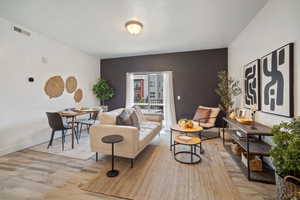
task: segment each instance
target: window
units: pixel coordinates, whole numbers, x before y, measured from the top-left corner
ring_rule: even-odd
[[[142,109],[147,110],[153,112],[163,112],[163,75],[160,73],[153,73],[149,74],[145,73],[146,74],[134,74],[133,78],[134,86],[134,104],[140,106]]]

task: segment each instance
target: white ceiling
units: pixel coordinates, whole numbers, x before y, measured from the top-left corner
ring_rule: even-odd
[[[184,51],[227,47],[230,43],[255,15],[265,4],[268,0],[0,0],[0,17],[10,20],[55,39],[68,45],[102,58],[108,58],[125,56]],[[129,34],[123,25],[130,19],[136,19],[144,24],[144,29],[141,35],[135,36]]]

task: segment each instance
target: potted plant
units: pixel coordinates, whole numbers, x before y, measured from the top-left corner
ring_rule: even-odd
[[[239,86],[239,81],[235,81],[230,77],[228,75],[227,71],[221,71],[219,72],[218,73],[218,78],[219,82],[215,91],[220,98],[220,102],[219,106],[222,111],[226,114],[228,115],[231,111],[232,107],[234,103],[232,98],[241,94],[241,89]]]
[[[105,104],[105,100],[111,99],[114,95],[114,91],[112,87],[109,85],[107,81],[103,79],[99,79],[95,85],[93,87],[93,92],[100,101],[101,106],[104,112],[108,110],[108,106],[106,105]]]
[[[276,185],[277,195],[278,199],[296,199],[300,198],[300,190],[299,186],[300,174],[300,119],[299,117],[289,122],[284,122],[278,125],[273,126],[272,133],[274,134],[273,139],[274,145],[271,150],[270,153],[276,172]],[[291,187],[297,188],[298,192],[291,192]],[[287,182],[287,177],[290,177],[291,184]]]

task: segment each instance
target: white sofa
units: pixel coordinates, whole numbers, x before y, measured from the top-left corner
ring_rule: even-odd
[[[111,144],[106,144],[101,142],[101,138],[108,135],[115,135],[115,134],[123,136],[124,138],[123,142],[115,144],[115,150],[114,152],[116,156],[124,157],[131,159],[131,167],[133,167],[133,160],[152,140],[157,134],[159,134],[162,127],[162,119],[161,115],[155,114],[148,115],[144,115],[144,119],[140,125],[140,131],[136,127],[128,126],[124,126],[116,125],[116,117],[121,113],[124,108],[118,109],[113,111],[100,113],[98,117],[100,122],[90,127],[90,139],[91,151],[96,153],[96,160],[99,153],[111,155]]]

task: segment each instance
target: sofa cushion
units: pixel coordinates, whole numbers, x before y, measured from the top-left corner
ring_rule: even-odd
[[[149,144],[154,137],[160,132],[161,128],[160,123],[156,122],[146,121],[141,124],[140,123],[141,128],[139,132],[139,148],[143,148],[148,144]]]
[[[140,127],[138,119],[136,113],[134,109],[124,109],[121,114],[117,116],[116,120],[116,124],[118,125],[129,126],[133,126],[139,129],[140,129]]]
[[[161,126],[162,125],[158,122],[150,121],[144,121],[144,122],[140,124],[140,127],[144,128],[153,129],[154,129]]]

